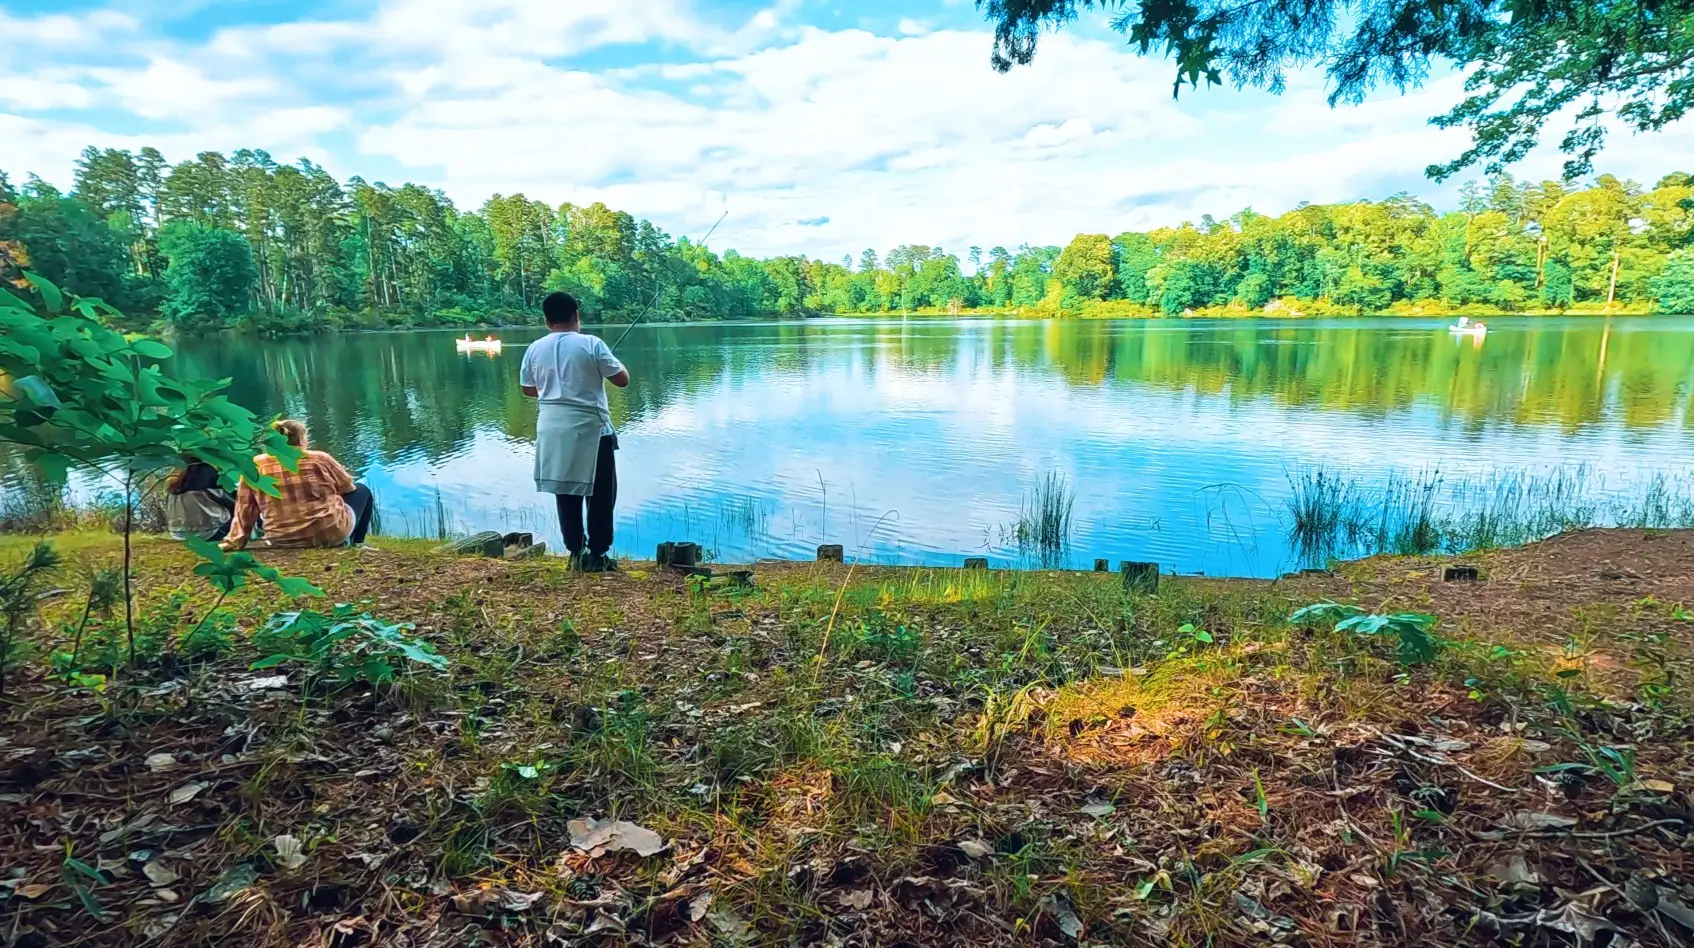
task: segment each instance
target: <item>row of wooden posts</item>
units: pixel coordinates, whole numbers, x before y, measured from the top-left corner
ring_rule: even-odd
[[[1126,592],[1156,593],[1159,585],[1159,567],[1156,562],[1125,561],[1119,563],[1119,569]],[[832,562],[839,563],[844,561],[844,547],[840,544],[822,544],[817,549],[817,560],[821,562]],[[987,570],[990,566],[987,557],[966,557],[963,564],[965,569]],[[1095,559],[1094,572],[1105,573],[1110,571],[1109,559]]]
[[[527,533],[500,533],[489,531],[445,544],[439,548],[439,552],[515,559],[544,555],[546,547]],[[659,567],[709,575],[713,572],[702,564],[702,551],[698,544],[685,542],[669,542],[658,545],[655,560]],[[1159,585],[1159,566],[1154,562],[1121,561],[1119,569],[1126,592],[1156,593]],[[817,561],[844,563],[844,546],[840,544],[822,544],[817,549]],[[964,569],[987,570],[989,565],[987,557],[965,557]],[[1105,573],[1110,571],[1109,559],[1095,559],[1094,572]],[[1469,575],[1460,578],[1475,579],[1476,569],[1467,567]]]

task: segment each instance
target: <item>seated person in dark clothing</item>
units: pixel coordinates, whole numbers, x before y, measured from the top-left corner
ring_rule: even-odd
[[[233,516],[235,501],[228,492],[220,487],[218,472],[210,465],[194,457],[185,457],[188,465],[167,480],[164,502],[168,531],[177,539],[196,537],[209,540],[222,540],[228,532]]]
[[[267,454],[254,457],[258,472],[275,479],[280,496],[274,497],[256,490],[244,480],[240,485],[228,539],[222,544],[226,550],[244,549],[256,524],[262,517],[264,541],[268,546],[280,548],[326,547],[362,544],[370,527],[374,509],[373,495],[367,486],[355,484],[350,474],[335,458],[324,452],[308,449],[306,425],[293,419],[275,423],[290,443],[304,452],[296,471],[287,471],[276,457]]]

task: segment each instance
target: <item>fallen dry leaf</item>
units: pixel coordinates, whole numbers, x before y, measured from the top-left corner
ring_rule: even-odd
[[[958,847],[970,857],[976,859],[985,858],[993,852],[993,846],[980,839],[967,839],[957,842]]]
[[[855,891],[843,893],[839,896],[839,900],[845,907],[856,910],[863,910],[869,907],[874,897],[874,891],[869,888]]]
[[[580,818],[569,821],[568,829],[573,847],[594,856],[611,851],[631,851],[642,857],[654,855],[666,848],[663,840],[657,833],[628,821],[614,821]]]
[[[1079,939],[1084,929],[1082,920],[1065,897],[1053,893],[1042,900],[1042,906],[1053,915],[1062,932],[1074,940]]]
[[[1506,885],[1535,887],[1540,885],[1540,878],[1528,865],[1523,855],[1514,853],[1508,860],[1496,863],[1489,868],[1489,875]]]
[[[145,864],[142,869],[143,873],[153,886],[167,886],[180,879],[180,875],[161,862],[153,861]]]
[[[1547,812],[1527,811],[1518,811],[1501,824],[1509,828],[1529,831],[1547,829],[1562,829],[1574,827],[1577,821],[1573,818]]]
[[[510,890],[502,890],[500,897],[500,905],[507,910],[517,912],[526,911],[544,896],[544,892],[523,893]]]
[[[163,772],[176,768],[179,764],[173,755],[166,753],[157,753],[145,757],[145,765],[153,772]]]
[[[13,891],[18,897],[29,900],[35,900],[53,888],[52,884],[35,883],[15,887]]]
[[[289,871],[297,870],[308,861],[302,851],[302,845],[299,840],[291,835],[284,834],[273,837],[272,844],[276,851],[275,861],[278,866]]]
[[[206,788],[207,784],[200,782],[191,782],[182,785],[171,791],[168,800],[171,805],[178,805],[190,801]]]

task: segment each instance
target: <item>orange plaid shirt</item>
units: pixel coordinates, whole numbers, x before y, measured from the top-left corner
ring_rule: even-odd
[[[276,480],[281,497],[272,497],[255,489],[243,480],[240,484],[232,523],[225,546],[231,549],[242,549],[262,517],[265,543],[273,547],[328,547],[343,544],[352,532],[354,521],[352,511],[341,496],[354,490],[354,479],[339,462],[327,453],[308,449],[301,459],[296,472],[289,472],[271,455],[256,456],[255,463],[259,472]]]

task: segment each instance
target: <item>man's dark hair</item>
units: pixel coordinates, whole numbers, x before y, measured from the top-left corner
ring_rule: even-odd
[[[542,309],[546,323],[550,326],[570,325],[578,322],[580,314],[578,301],[568,293],[554,292],[545,297],[542,303]]]

